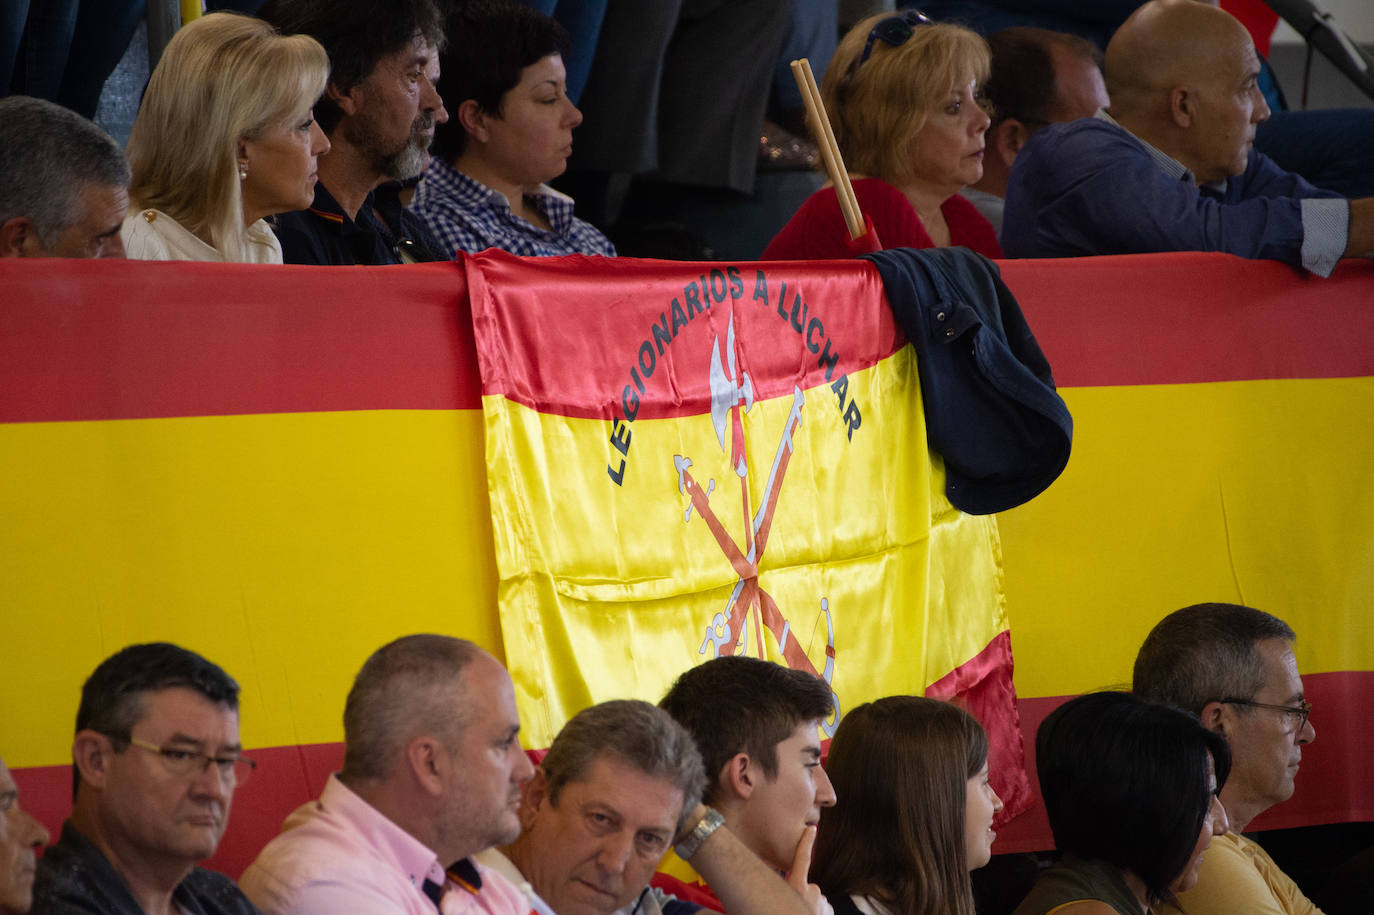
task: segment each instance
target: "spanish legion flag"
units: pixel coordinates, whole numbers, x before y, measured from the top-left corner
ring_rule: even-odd
[[[943,497],[943,469],[927,448],[914,353],[896,327],[876,271],[860,263],[691,265],[587,258],[524,260],[493,252],[466,261],[481,377],[487,464],[502,632],[530,744],[547,746],[563,722],[588,704],[615,697],[658,698],[682,670],[718,655],[746,653],[813,673],[829,682],[839,711],[886,694],[925,693],[962,697],[994,735],[994,772],[1011,814],[1025,798],[996,522],[956,512]]]

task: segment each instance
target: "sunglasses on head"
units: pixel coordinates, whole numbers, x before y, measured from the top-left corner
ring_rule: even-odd
[[[846,74],[846,79],[852,77],[855,72],[871,55],[875,42],[880,40],[892,47],[899,47],[909,40],[918,26],[935,24],[925,13],[911,9],[899,14],[887,17],[877,22],[870,32],[861,55],[852,62]]]

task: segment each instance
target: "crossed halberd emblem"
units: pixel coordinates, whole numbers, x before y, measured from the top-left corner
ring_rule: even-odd
[[[764,554],[783,482],[795,444],[793,434],[801,424],[805,395],[799,386],[793,386],[792,405],[771,465],[758,511],[752,509],[747,477],[748,467],[742,416],[754,407],[755,393],[749,374],[736,369],[735,335],[731,316],[723,356],[718,334],[713,343],[709,370],[711,419],[722,451],[726,449],[726,432],[729,427],[731,466],[740,483],[744,528],[743,547],[729,534],[709,502],[717,484],[710,478],[704,490],[691,473],[692,460],[682,455],[673,455],[679,491],[689,497],[683,521],[690,523],[693,510],[707,526],[738,577],[723,610],[715,613],[698,652],[704,655],[710,647],[712,657],[735,654],[742,643],[747,644],[749,616],[753,613],[757,654],[765,658],[762,629],[772,632],[788,665],[821,677],[828,683],[833,681],[835,659],[833,622],[827,597],[820,600],[827,627],[826,661],[820,674],[772,597],[758,585],[758,565]]]

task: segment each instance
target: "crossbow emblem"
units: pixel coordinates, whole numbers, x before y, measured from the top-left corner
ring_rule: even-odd
[[[758,564],[764,554],[785,473],[795,446],[793,435],[801,423],[805,396],[800,387],[794,386],[792,404],[771,466],[758,511],[753,511],[748,484],[748,465],[742,417],[754,407],[755,393],[749,374],[737,370],[735,338],[731,316],[723,356],[718,335],[712,347],[709,373],[712,421],[722,452],[727,448],[726,434],[729,430],[730,466],[739,480],[744,524],[744,543],[741,547],[726,530],[709,501],[717,485],[711,478],[703,490],[691,473],[692,461],[681,454],[673,457],[679,491],[689,497],[683,522],[690,523],[693,510],[707,526],[738,577],[725,606],[708,624],[698,653],[706,654],[709,647],[712,657],[736,654],[747,642],[749,619],[752,612],[757,655],[764,658],[763,628],[772,633],[788,665],[833,682],[835,657],[833,620],[827,597],[819,601],[827,626],[826,662],[820,674],[772,597],[758,585]],[[837,695],[834,722],[840,720]],[[833,730],[833,724],[823,726],[829,735]]]

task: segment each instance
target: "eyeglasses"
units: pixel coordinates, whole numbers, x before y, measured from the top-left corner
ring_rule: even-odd
[[[1308,721],[1312,708],[1312,704],[1304,700],[1296,707],[1256,702],[1251,700],[1232,698],[1218,700],[1223,703],[1265,709],[1282,712],[1286,718],[1295,716],[1297,720],[1297,725],[1295,729],[1295,736],[1301,733]]]
[[[240,787],[248,781],[256,767],[255,761],[239,756],[228,756],[220,757],[181,748],[166,748],[138,738],[128,736],[127,740],[131,745],[159,754],[167,772],[175,778],[191,778],[204,773],[212,763],[216,766],[218,775],[223,784]]]
[[[899,47],[911,38],[916,28],[923,25],[935,24],[933,20],[920,11],[912,9],[900,14],[887,17],[879,21],[870,32],[861,55],[852,62],[845,73],[845,82],[849,81],[860,66],[870,57],[875,41],[880,40],[892,47]]]

